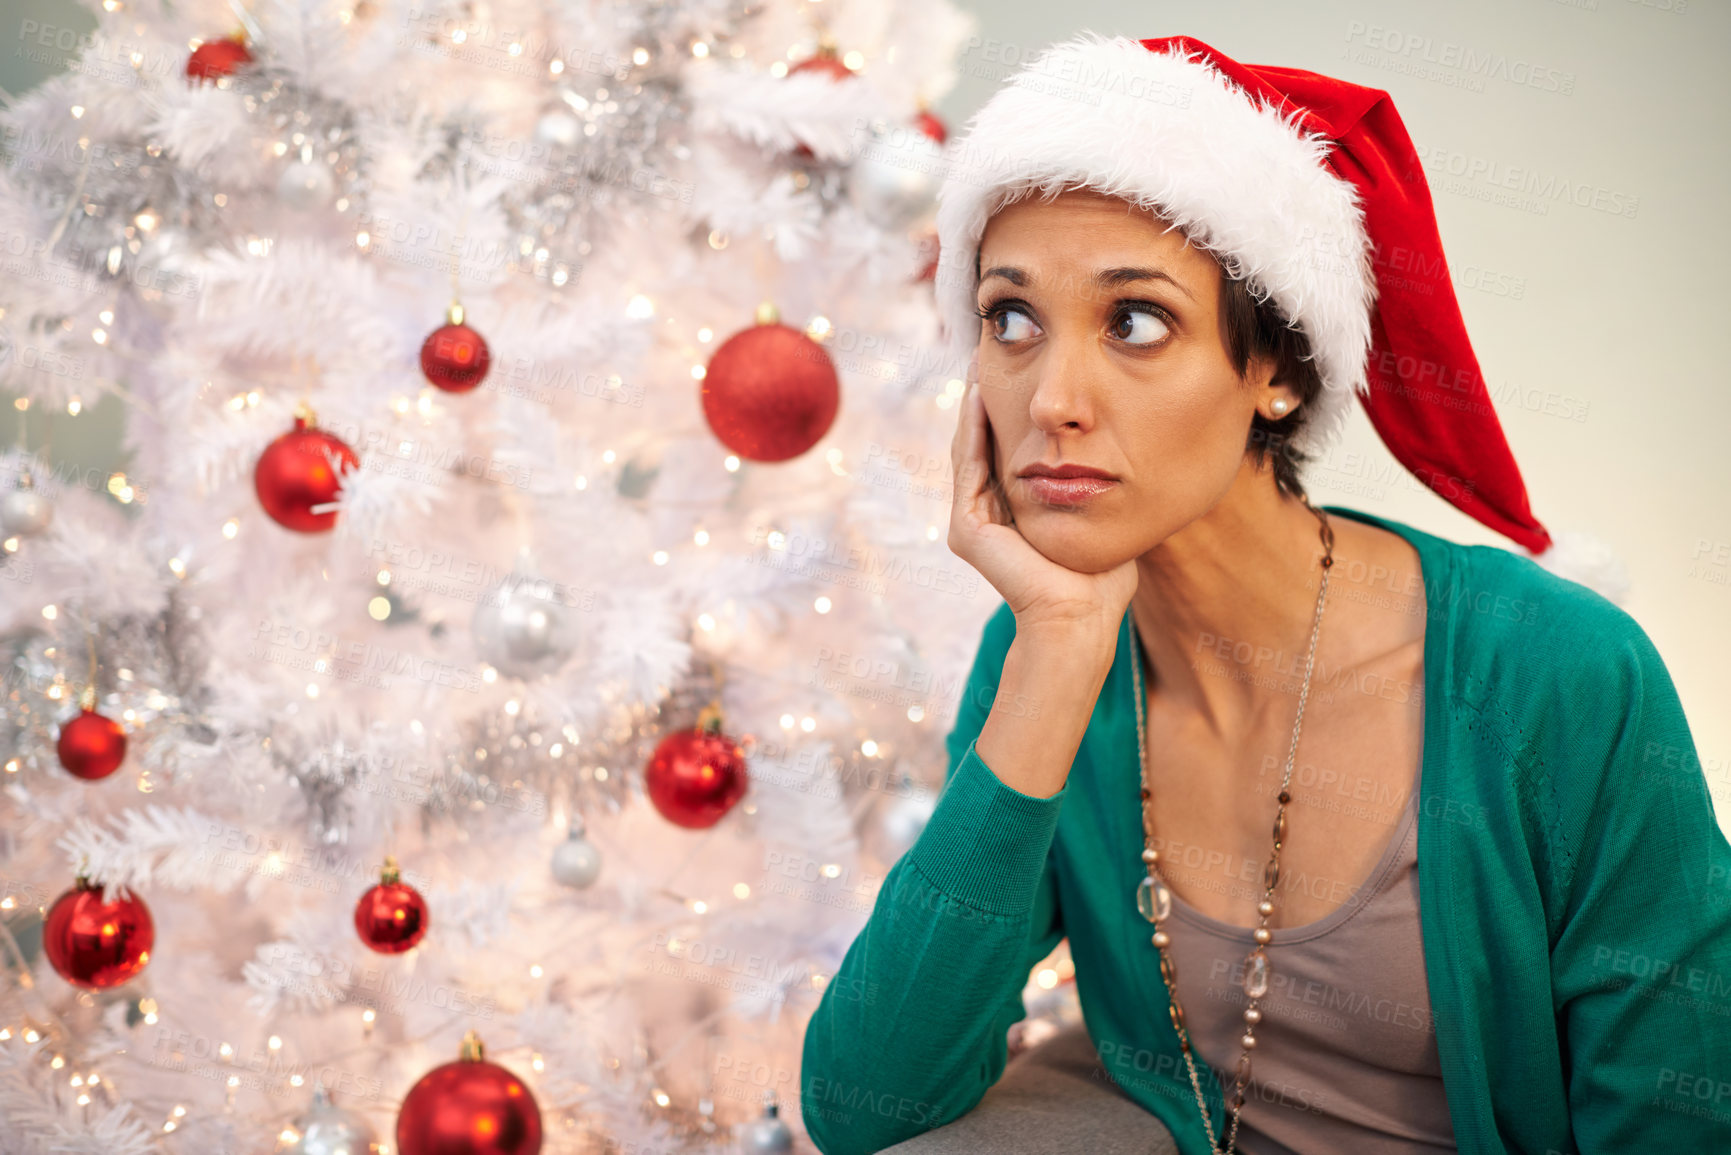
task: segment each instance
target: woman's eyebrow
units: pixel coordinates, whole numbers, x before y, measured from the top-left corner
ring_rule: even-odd
[[[1006,280],[1019,287],[1025,287],[1028,282],[1028,277],[1021,269],[1010,266],[995,266],[985,271],[980,278],[981,283],[995,276]]]
[[[1101,270],[1095,273],[1092,279],[1095,285],[1104,289],[1110,289],[1138,281],[1149,280],[1159,280],[1168,283],[1194,302],[1194,295],[1183,285],[1162,269],[1143,267],[1119,267]],[[993,277],[1001,278],[1019,287],[1026,287],[1031,279],[1024,270],[1013,266],[995,266],[984,271],[980,279],[981,284]]]
[[[1145,280],[1159,280],[1167,282],[1194,302],[1194,295],[1168,273],[1156,268],[1123,267],[1101,270],[1094,275],[1095,283],[1104,288],[1113,288],[1133,282]]]

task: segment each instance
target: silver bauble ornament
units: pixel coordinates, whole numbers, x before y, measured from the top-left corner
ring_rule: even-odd
[[[335,1106],[321,1083],[314,1087],[312,1102],[307,1111],[294,1122],[300,1137],[283,1150],[283,1155],[373,1155],[380,1150],[372,1129],[365,1119],[357,1113]]]
[[[44,495],[25,483],[0,498],[0,529],[6,537],[30,537],[41,533],[50,525],[53,515],[53,505]]]
[[[511,575],[488,592],[478,605],[472,620],[472,631],[480,657],[501,672],[512,677],[530,678],[555,671],[572,654],[576,639],[576,621],[579,611],[571,602],[571,590],[534,572],[526,558],[520,558]]]
[[[573,819],[566,839],[553,852],[550,865],[552,876],[563,885],[577,889],[587,888],[595,882],[601,869],[601,856],[599,850],[585,838],[583,821],[580,816]]]
[[[906,227],[932,209],[943,174],[944,148],[914,126],[878,126],[871,134],[850,166],[848,180],[849,197],[854,206],[875,223],[885,228]]]
[[[765,1105],[764,1114],[747,1125],[743,1135],[743,1150],[754,1155],[780,1155],[793,1151],[793,1138],[788,1126],[779,1118],[779,1106],[773,1097]]]
[[[280,201],[294,211],[306,211],[322,207],[330,203],[335,187],[334,177],[326,164],[303,151],[303,155],[286,166],[278,180],[277,192]]]

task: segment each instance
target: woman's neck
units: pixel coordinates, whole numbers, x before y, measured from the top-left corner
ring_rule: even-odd
[[[1318,515],[1297,499],[1280,494],[1267,472],[1259,473],[1247,463],[1219,504],[1138,559],[1139,586],[1129,606],[1142,644],[1147,681],[1182,708],[1196,710],[1218,734],[1241,734],[1267,703],[1291,700],[1278,687],[1301,675],[1313,624],[1323,546]]]

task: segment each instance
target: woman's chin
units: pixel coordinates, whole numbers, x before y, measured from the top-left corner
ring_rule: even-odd
[[[1017,527],[1035,550],[1052,562],[1079,573],[1093,574],[1109,571],[1135,555],[1118,545],[1113,534],[1097,519],[1069,511],[1061,512],[1042,510],[1028,517],[1018,514]]]

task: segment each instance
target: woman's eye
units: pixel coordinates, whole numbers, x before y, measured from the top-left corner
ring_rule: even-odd
[[[1112,335],[1127,344],[1154,344],[1164,339],[1169,333],[1169,328],[1163,319],[1153,311],[1145,309],[1126,309],[1118,315],[1112,326]]]
[[[1030,317],[1019,309],[1005,308],[994,312],[990,318],[994,332],[998,340],[1009,342],[1024,340],[1037,334],[1039,330]]]

